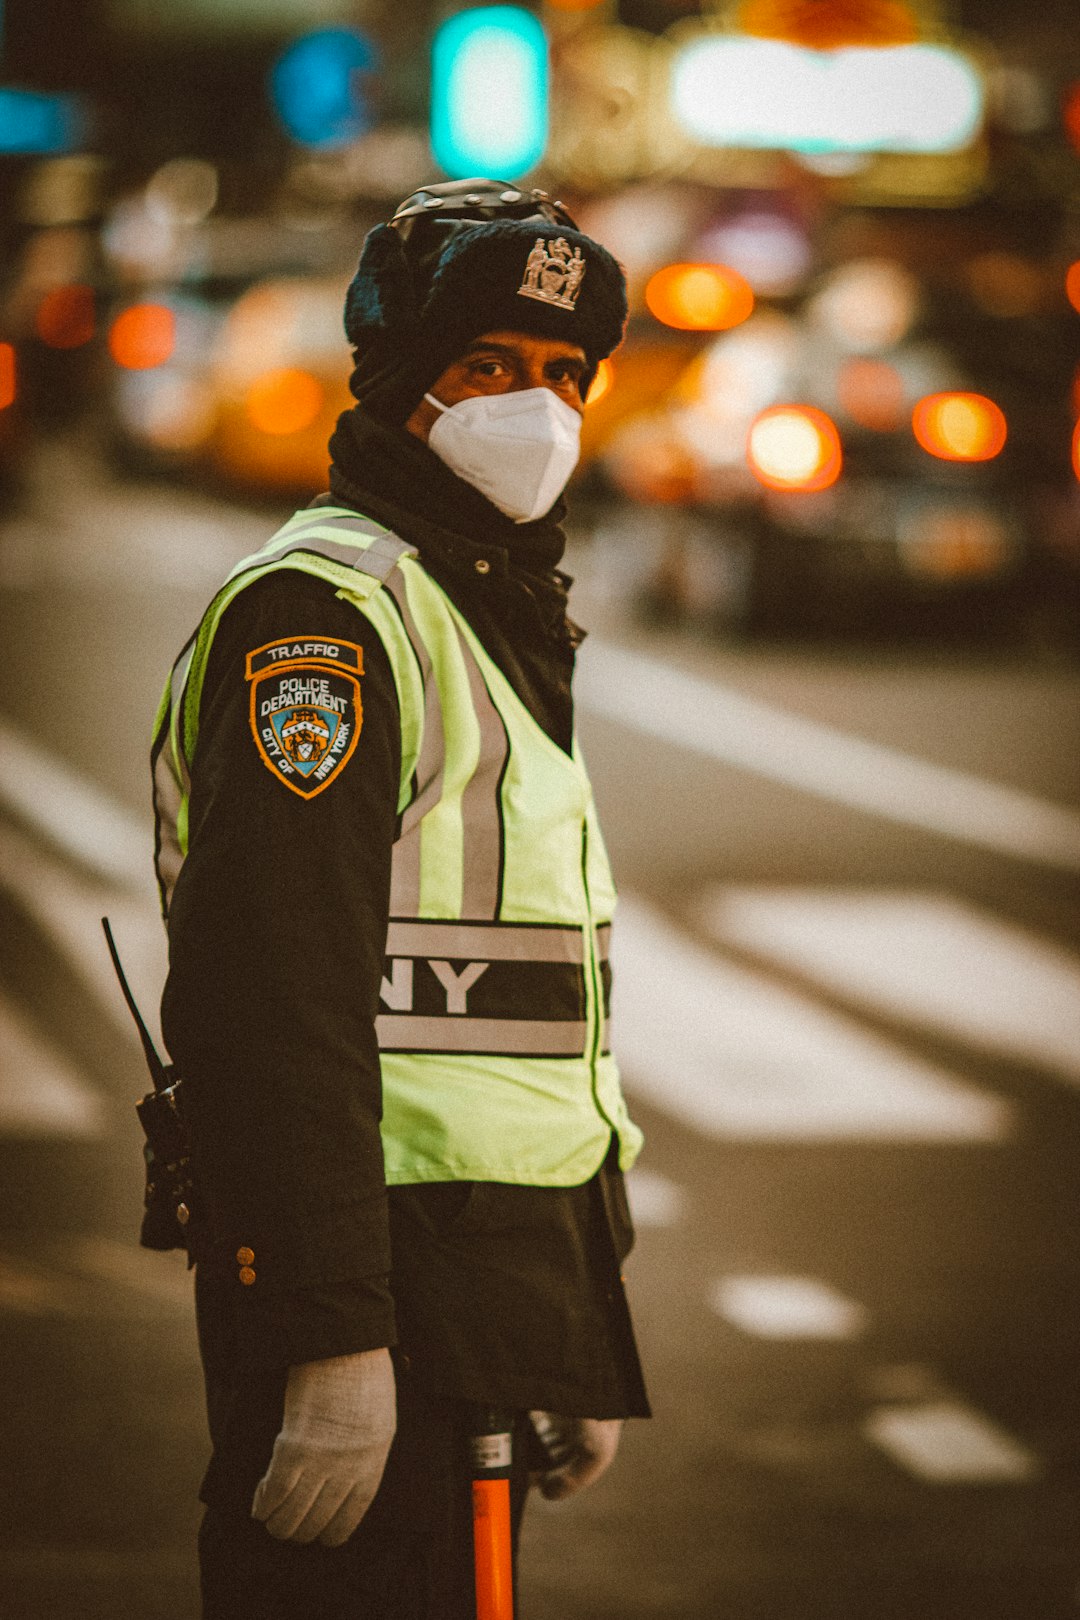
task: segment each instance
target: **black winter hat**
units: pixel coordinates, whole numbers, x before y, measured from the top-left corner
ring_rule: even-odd
[[[561,204],[551,204],[544,193],[523,193],[501,182],[477,180],[427,187],[404,203],[391,223],[377,226],[366,237],[357,271],[346,296],[345,327],[356,361],[349,387],[368,413],[390,423],[403,423],[439,375],[482,331],[513,330],[571,342],[583,348],[588,362],[581,389],[584,397],[599,364],[620,342],[627,313],[625,277],[615,258],[597,242],[577,230]]]

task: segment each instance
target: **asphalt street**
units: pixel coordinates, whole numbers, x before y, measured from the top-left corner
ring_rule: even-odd
[[[523,1550],[523,1620],[1070,1620],[1080,1602],[1080,668],[1044,654],[722,646],[637,628],[625,608],[625,582],[642,562],[608,536],[574,550],[576,616],[590,628],[580,667],[580,728],[624,901],[616,933],[615,1045],[647,1147],[631,1185],[640,1238],[627,1270],[655,1409],[654,1422],[632,1424],[610,1476],[580,1499],[530,1507]],[[55,444],[42,453],[26,502],[0,522],[0,1214],[0,1620],[195,1620],[196,1487],[208,1455],[188,1277],[180,1259],[136,1248],[142,1170],[132,1101],[145,1089],[141,1058],[100,942],[99,917],[108,911],[145,1009],[159,991],[164,955],[149,867],[148,732],[164,675],[217,582],[286,515],[167,485],[126,483],[80,453]]]

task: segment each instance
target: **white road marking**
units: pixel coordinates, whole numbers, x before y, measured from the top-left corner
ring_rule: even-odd
[[[944,895],[860,889],[728,887],[711,890],[703,905],[703,921],[717,940],[748,948],[870,1008],[961,1040],[974,1049],[1037,1063],[1080,1085],[1080,957],[1017,926]]]
[[[62,1277],[34,1265],[29,1265],[0,1254],[0,1312],[37,1316],[71,1312],[73,1304],[71,1291]]]
[[[924,760],[807,719],[669,665],[641,651],[616,647],[590,638],[581,651],[575,687],[577,702],[623,725],[664,742],[852,808],[1019,859],[1075,872],[1080,871],[1080,814],[1018,790]]]
[[[154,830],[149,815],[144,822],[55,755],[42,749],[0,718],[0,758],[5,763],[0,778],[0,805],[45,836],[60,850],[93,875],[125,887],[143,888],[149,879]]]
[[[59,1314],[75,1318],[123,1317],[167,1310],[191,1311],[193,1303],[193,1282],[180,1252],[157,1253],[98,1235],[67,1234],[37,1245],[32,1257],[0,1254],[0,1313],[39,1315]]]
[[[104,1110],[102,1101],[58,1052],[54,1051],[7,1000],[0,997],[0,1136],[21,1138],[60,1137],[92,1138],[101,1134],[104,1126]]]
[[[152,885],[147,879],[140,897],[127,890],[121,894],[72,874],[10,826],[0,824],[0,885],[13,895],[73,967],[125,1039],[138,1043],[135,1028],[122,997],[109,957],[100,921],[102,915],[109,915],[128,979],[151,1033],[163,1053],[157,1010],[167,969],[167,944]]]
[[[843,1296],[825,1283],[811,1277],[775,1275],[744,1275],[719,1278],[711,1291],[710,1302],[716,1313],[748,1334],[772,1340],[850,1340],[859,1337],[867,1326],[868,1314],[864,1306]]]
[[[1010,1133],[1013,1115],[1007,1103],[964,1083],[942,1069],[914,1059],[853,1021],[820,1008],[810,997],[778,987],[746,969],[722,961],[641,900],[622,897],[613,938],[614,994],[612,1040],[626,1072],[627,1091],[705,1133],[726,1140],[1000,1141]]]
[[[627,1193],[634,1225],[639,1228],[664,1228],[677,1225],[683,1217],[685,1208],[685,1197],[681,1188],[667,1177],[643,1167],[634,1167],[626,1176]]]
[[[1042,1471],[1036,1455],[986,1417],[957,1398],[946,1398],[919,1404],[881,1407],[870,1413],[862,1426],[865,1436],[911,1474],[929,1483],[945,1485],[1027,1484],[1037,1479]]]
[[[180,1251],[156,1252],[101,1236],[92,1235],[71,1240],[65,1251],[65,1262],[82,1275],[138,1294],[155,1303],[186,1309],[192,1305],[192,1278],[186,1267],[186,1259]]]
[[[0,589],[23,590],[85,583],[137,595],[168,588],[213,593],[236,562],[259,548],[270,535],[266,517],[233,504],[226,513],[221,504],[178,487],[169,490],[133,486],[103,479],[100,466],[65,446],[52,467],[42,461],[36,516],[8,520],[0,534]],[[69,491],[77,484],[81,499],[72,502]]]

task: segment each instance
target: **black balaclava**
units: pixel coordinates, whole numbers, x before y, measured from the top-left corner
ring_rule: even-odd
[[[625,275],[616,260],[600,244],[577,230],[568,212],[540,191],[523,191],[504,182],[478,179],[424,187],[402,203],[391,222],[369,232],[345,304],[345,329],[355,357],[350,387],[365,413],[393,427],[403,424],[441,373],[484,331],[508,330],[564,340],[583,348],[588,363],[580,386],[584,398],[600,363],[621,341],[627,310]]]

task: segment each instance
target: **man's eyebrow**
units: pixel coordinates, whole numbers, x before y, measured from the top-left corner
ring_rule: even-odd
[[[466,350],[463,358],[468,359],[480,354],[493,353],[512,359],[519,357],[519,351],[508,345],[504,345],[497,342],[475,342]]]

